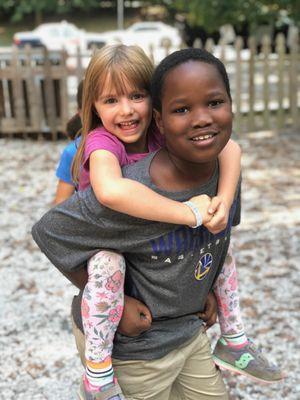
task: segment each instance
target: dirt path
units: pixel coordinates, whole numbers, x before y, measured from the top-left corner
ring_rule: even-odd
[[[76,290],[53,268],[31,240],[30,227],[49,208],[54,192],[55,184],[54,169],[64,143],[36,142],[0,139],[1,152],[0,197],[1,216],[0,245],[0,346],[1,350],[0,367],[0,399],[10,400],[74,400],[80,376],[82,372],[71,333],[69,314],[69,305]],[[224,374],[231,393],[231,399],[259,400],[299,400],[300,385],[297,373],[300,361],[299,318],[300,298],[299,294],[300,274],[300,132],[275,134],[266,132],[238,139],[243,148],[243,213],[241,226],[236,229],[234,234],[244,321],[249,335],[259,344],[263,345],[270,358],[282,365],[287,374],[285,381],[275,385],[263,386],[240,377]],[[216,326],[211,334],[214,341],[218,331]]]

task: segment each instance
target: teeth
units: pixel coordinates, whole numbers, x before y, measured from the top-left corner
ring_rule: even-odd
[[[123,122],[118,125],[125,126],[130,126],[136,123],[136,121],[131,121],[127,122]]]
[[[197,137],[191,139],[194,141],[201,141],[209,139],[213,137],[215,135],[209,134],[206,135]]]

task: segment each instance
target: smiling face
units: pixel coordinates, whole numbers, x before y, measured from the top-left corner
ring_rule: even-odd
[[[111,83],[109,77],[104,85],[100,95],[94,105],[96,111],[105,129],[114,135],[125,144],[126,149],[130,152],[142,152],[147,151],[147,143],[146,138],[147,130],[151,121],[152,112],[150,94],[143,89],[138,89],[125,82],[122,92],[116,90]]]
[[[197,164],[210,163],[215,160],[230,138],[232,127],[232,112],[231,103],[222,78],[215,66],[201,61],[190,60],[170,70],[166,75],[162,89],[161,112],[155,111],[155,117],[158,127],[165,136],[167,149],[170,155],[178,161],[186,161]]]

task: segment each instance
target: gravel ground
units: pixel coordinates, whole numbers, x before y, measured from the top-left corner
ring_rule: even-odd
[[[71,299],[76,290],[44,257],[33,242],[30,235],[30,227],[50,206],[54,193],[56,181],[53,172],[61,150],[66,143],[37,142],[1,138],[0,143],[1,148],[0,203],[1,210],[0,253],[0,346],[1,350],[0,367],[0,399],[27,400],[71,400],[76,398],[76,390],[82,370],[76,351],[71,332],[69,315]],[[242,310],[247,332],[258,344],[262,345],[270,358],[282,366],[288,376],[282,383],[271,385],[261,385],[239,376],[223,373],[233,400],[279,399],[300,400],[300,383],[296,372],[300,362],[299,318],[300,298],[299,294],[300,278],[299,240],[300,232],[300,132],[261,132],[238,139],[243,149],[243,209],[242,224],[234,232],[235,248],[238,264]],[[213,342],[218,334],[218,327],[213,327],[211,334]]]

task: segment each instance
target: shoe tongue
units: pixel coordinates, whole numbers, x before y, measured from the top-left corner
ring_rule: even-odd
[[[228,345],[227,341],[222,337],[218,340],[224,345]]]

